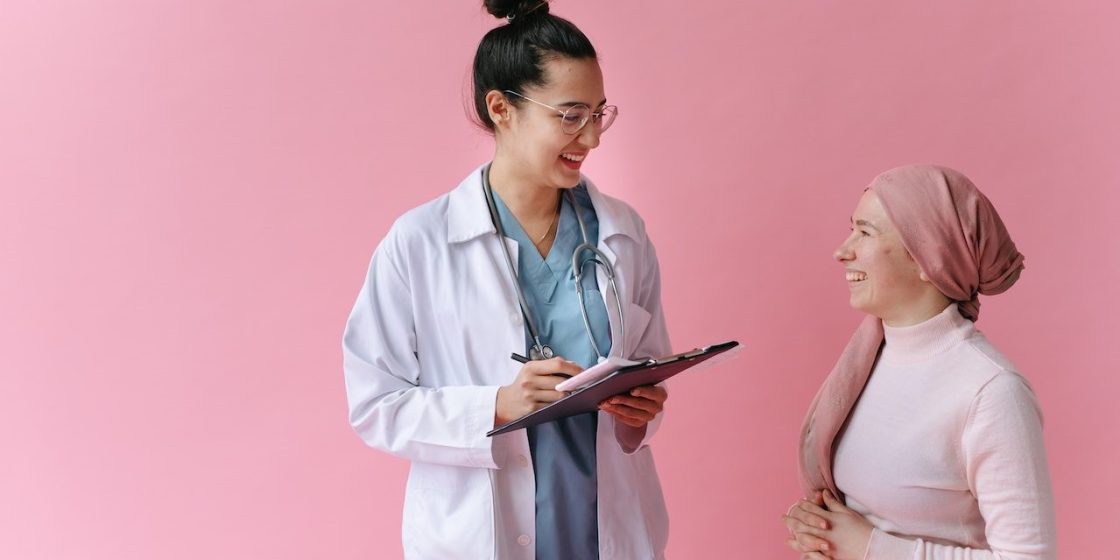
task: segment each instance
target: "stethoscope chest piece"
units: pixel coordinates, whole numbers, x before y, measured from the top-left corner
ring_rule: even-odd
[[[533,344],[529,350],[529,358],[534,361],[551,359],[555,356],[553,349],[547,345],[541,345]]]

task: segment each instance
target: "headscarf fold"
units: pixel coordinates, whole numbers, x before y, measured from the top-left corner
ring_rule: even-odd
[[[979,314],[978,294],[992,295],[1004,292],[1016,282],[1023,268],[1024,258],[1017,250],[995,208],[967,177],[952,169],[930,165],[911,165],[890,170],[878,176],[867,188],[875,192],[901,237],[902,243],[934,286],[956,304],[964,317],[975,321]],[[811,404],[802,427],[799,449],[800,482],[807,497],[817,490],[827,489],[840,496],[832,475],[832,458],[835,442],[871,373],[883,342],[883,328],[880,318],[868,316],[859,326]]]

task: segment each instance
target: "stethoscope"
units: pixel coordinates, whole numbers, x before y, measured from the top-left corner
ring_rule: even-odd
[[[589,264],[602,266],[615,300],[619,331],[618,351],[619,355],[625,356],[623,341],[625,337],[621,300],[615,281],[615,272],[606,255],[589,241],[587,231],[579,208],[570,190],[565,190],[565,196],[575,215],[580,229],[582,243],[575,248],[572,255],[572,268],[575,280],[575,288],[586,333],[593,349],[601,361],[607,356],[601,352],[595,340],[586,306],[582,285],[584,268]],[[495,227],[517,295],[520,308],[529,330],[533,343],[529,350],[529,357],[532,361],[552,358],[555,354],[551,347],[542,343],[537,326],[520,285],[510,251],[505,242],[505,235],[494,199],[492,189],[488,179],[489,164],[482,171],[482,182],[492,221]],[[578,259],[587,251],[593,255],[581,264]]]

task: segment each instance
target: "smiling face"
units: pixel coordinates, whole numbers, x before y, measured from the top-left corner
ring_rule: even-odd
[[[888,326],[905,326],[919,323],[937,314],[948,305],[949,300],[925,279],[919,266],[907,251],[898,232],[874,191],[866,190],[861,198],[851,218],[851,234],[835,251],[834,258],[843,265],[850,292],[850,306],[882,319]]]
[[[509,95],[505,104],[498,103],[499,115],[495,122],[499,156],[512,163],[510,171],[524,183],[543,187],[564,188],[576,186],[580,179],[580,168],[590,152],[599,145],[600,131],[591,121],[576,134],[568,134],[562,131],[563,116],[559,112],[524,99],[515,104],[516,96]],[[598,62],[591,58],[576,59],[563,57],[553,57],[545,63],[545,85],[526,88],[522,93],[526,97],[564,111],[575,104],[585,104],[597,112],[605,103],[603,77]]]

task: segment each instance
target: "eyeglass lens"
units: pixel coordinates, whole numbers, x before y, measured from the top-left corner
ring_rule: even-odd
[[[591,109],[585,105],[574,105],[564,112],[562,119],[562,129],[565,133],[572,134],[578,133],[591,119],[600,133],[608,129],[611,125],[617,115],[617,108],[614,106],[605,106],[597,113],[593,113]]]

